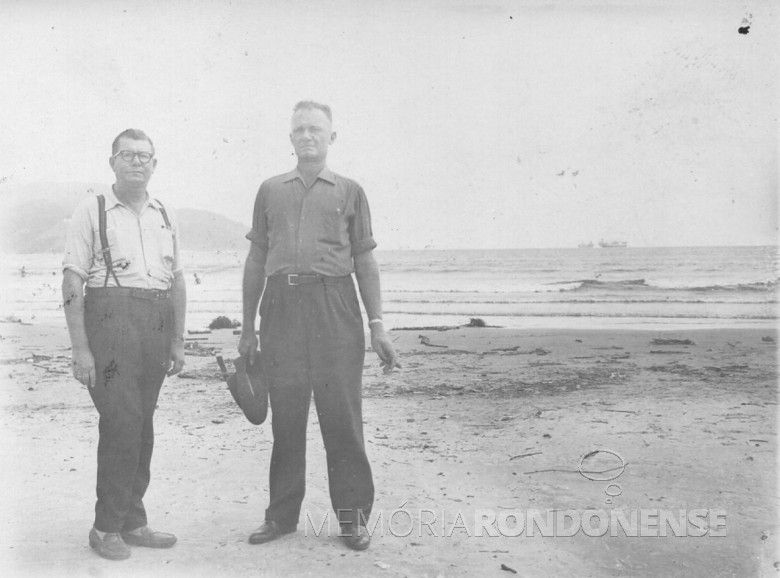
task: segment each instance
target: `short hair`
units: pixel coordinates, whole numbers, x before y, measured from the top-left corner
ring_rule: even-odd
[[[112,144],[112,155],[114,155],[118,152],[119,142],[121,138],[128,138],[134,140],[145,140],[151,145],[153,153],[155,149],[153,142],[147,134],[141,130],[137,129],[129,128],[120,133],[115,139]]]
[[[294,108],[294,113],[300,110],[321,110],[327,117],[330,123],[332,124],[332,114],[331,109],[328,105],[320,103],[310,100],[305,100],[297,103]]]

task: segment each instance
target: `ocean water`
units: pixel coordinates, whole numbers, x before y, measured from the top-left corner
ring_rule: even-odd
[[[382,258],[385,309],[389,314],[405,316],[411,313],[423,313],[432,319],[440,316],[442,324],[463,323],[464,318],[479,317],[491,324],[513,327],[618,325],[622,324],[735,325],[774,322],[778,319],[778,253],[776,247],[697,247],[689,248],[538,249],[489,251],[445,251],[389,253]]]
[[[656,328],[697,327],[777,327],[778,315],[778,250],[775,246],[753,247],[627,248],[481,250],[375,251],[382,273],[383,296],[386,324],[391,327],[462,325],[477,317],[489,324],[507,327],[637,327]],[[0,267],[0,316],[30,321],[37,319],[64,319],[60,304],[60,255],[38,254],[34,255],[4,255]],[[184,253],[188,290],[188,329],[202,329],[218,314],[241,320],[241,278],[245,253],[230,251]]]

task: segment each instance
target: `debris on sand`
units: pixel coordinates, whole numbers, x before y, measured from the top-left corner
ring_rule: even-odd
[[[469,322],[463,325],[445,326],[434,326],[400,327],[394,327],[393,331],[446,331],[455,330],[463,328],[499,328],[502,326],[488,325],[482,318],[470,318]]]
[[[461,328],[461,326],[420,326],[414,327],[394,327],[392,331],[445,331],[456,330]]]
[[[692,340],[686,339],[664,339],[656,338],[651,341],[651,345],[697,345]]]
[[[550,351],[540,347],[538,347],[534,349],[523,353],[529,354],[544,355],[546,355],[550,353]]]
[[[509,458],[510,462],[511,460],[523,458],[541,454],[544,452],[539,451],[538,452],[534,452],[528,453],[512,456]]]
[[[552,352],[540,347],[530,350],[520,350],[520,346],[512,346],[514,347],[496,348],[485,351],[483,355],[498,353],[498,354],[519,355],[547,355]]]
[[[231,320],[225,316],[217,316],[209,325],[209,329],[213,330],[216,329],[234,329],[241,326],[240,322],[236,320]]]
[[[198,342],[189,340],[185,342],[185,355],[191,355],[201,357],[209,357],[214,355],[217,347],[203,346]]]
[[[418,335],[421,344],[431,347],[435,347],[446,348],[449,346],[437,344],[432,343],[430,339],[426,336],[422,335]]]
[[[671,350],[650,350],[649,354],[688,354],[691,353],[687,351]]]

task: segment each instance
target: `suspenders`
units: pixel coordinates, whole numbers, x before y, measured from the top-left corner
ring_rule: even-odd
[[[105,198],[103,194],[97,195],[98,205],[99,229],[99,233],[101,244],[101,252],[107,267],[104,287],[107,287],[109,275],[113,276],[117,286],[121,287],[119,281],[113,268],[113,262],[107,237],[106,230],[106,221]],[[167,229],[171,231],[171,224],[166,211],[162,203],[157,199],[153,199],[157,204],[159,208]]]
[[[153,199],[158,205],[165,223],[167,229],[171,230],[171,224],[168,217],[167,213],[163,205],[159,199]]]

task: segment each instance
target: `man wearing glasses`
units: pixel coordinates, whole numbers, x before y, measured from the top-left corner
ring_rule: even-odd
[[[368,204],[363,189],[355,182],[332,172],[326,165],[328,148],[336,139],[329,106],[305,100],[294,107],[290,138],[299,163],[293,171],[264,181],[257,194],[243,283],[243,323],[238,352],[252,364],[258,356],[255,328],[259,305],[263,376],[268,382],[274,442],[270,467],[270,500],[263,525],[250,535],[249,543],[265,543],[296,530],[305,491],[306,426],[313,394],[327,456],[330,496],[340,527],[340,535],[350,549],[363,550],[371,543],[366,526],[374,499],[373,477],[364,447],[362,413],[362,376],[365,348],[364,326],[352,276],[353,271],[368,318],[372,346],[387,371],[402,366],[383,327],[379,270],[372,251],[375,247]]]
[[[115,138],[109,163],[117,177],[110,193],[85,198],[73,213],[63,261],[64,278],[62,287],[65,313],[72,346],[73,377],[85,385],[99,414],[99,432],[95,519],[88,544],[106,559],[121,560],[131,555],[127,544],[155,548],[172,547],[177,537],[150,529],[142,500],[149,483],[154,434],[153,415],[164,377],[180,372],[184,364],[185,281],[179,259],[177,228],[163,205],[147,193],[147,185],[157,165],[153,143],[143,131],[129,128]]]

